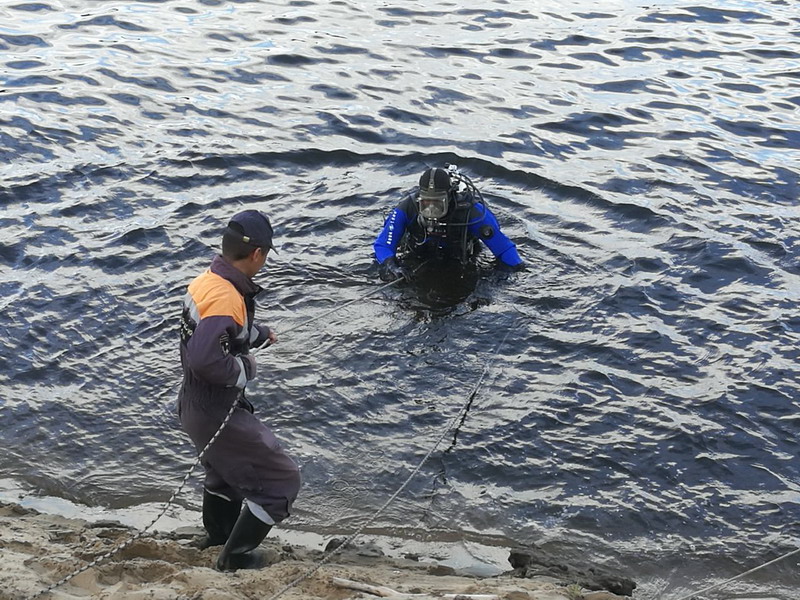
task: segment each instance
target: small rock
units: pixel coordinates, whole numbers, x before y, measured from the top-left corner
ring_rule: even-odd
[[[528,567],[532,561],[532,556],[528,553],[517,551],[512,550],[509,554],[508,560],[510,564],[513,569],[520,569]]]
[[[624,600],[624,597],[605,591],[597,591],[583,594],[583,600]]]
[[[535,546],[510,551],[508,560],[514,570],[512,576],[528,578],[546,575],[573,582],[590,591],[604,591],[623,596],[631,596],[636,587],[636,583],[620,574],[615,573],[604,568],[575,566],[565,563],[546,551]]]
[[[115,520],[103,519],[87,524],[87,528],[116,528],[129,529],[119,521]]]
[[[333,538],[326,544],[325,548],[325,552],[331,552],[339,548],[347,540],[344,538]]]
[[[48,533],[50,540],[55,542],[68,540],[74,535],[72,531],[68,530],[55,529],[51,529]]]
[[[443,565],[433,565],[428,567],[427,571],[430,575],[439,576],[447,576],[455,574],[455,569],[451,567]]]
[[[102,539],[114,539],[118,538],[120,534],[127,532],[128,528],[118,527],[113,528],[109,527],[110,528],[105,528],[99,531],[95,534],[97,538]]]
[[[361,546],[357,549],[357,555],[365,557],[380,557],[384,556],[383,551],[377,546],[373,544],[368,544]]]
[[[199,536],[203,536],[205,534],[205,530],[203,528],[195,526],[183,526],[175,529],[172,533],[171,537],[176,540],[185,539],[192,539]]]

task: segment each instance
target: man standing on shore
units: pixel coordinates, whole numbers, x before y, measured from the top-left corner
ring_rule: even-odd
[[[236,407],[225,427],[207,450],[202,461],[205,471],[203,503],[203,523],[208,535],[201,547],[224,545],[216,563],[217,569],[225,571],[266,566],[264,555],[255,551],[273,526],[287,517],[300,487],[299,469],[282,448],[271,430],[254,416],[254,407],[244,395],[245,385],[256,376],[257,364],[249,349],[276,342],[276,336],[267,326],[254,324],[255,296],[262,290],[252,279],[263,268],[268,252],[273,249],[273,229],[267,216],[257,210],[246,210],[232,217],[222,237],[222,253],[214,258],[209,268],[189,285],[182,311],[180,350],[183,378],[178,400],[178,414],[183,427],[200,453],[219,429],[234,403]]]

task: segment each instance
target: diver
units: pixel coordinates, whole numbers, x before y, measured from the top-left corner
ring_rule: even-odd
[[[398,254],[425,260],[432,258],[447,258],[465,265],[480,251],[480,241],[491,251],[503,267],[518,271],[525,267],[514,243],[501,231],[496,218],[489,208],[481,193],[467,176],[459,172],[457,166],[450,164],[444,168],[428,168],[421,175],[418,188],[407,194],[389,214],[373,245],[381,279],[388,282],[403,278],[410,281],[413,272],[409,265],[399,260]]]

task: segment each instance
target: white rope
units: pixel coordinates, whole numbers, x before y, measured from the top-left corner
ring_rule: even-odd
[[[333,313],[343,309],[357,302],[361,301],[378,292],[388,288],[404,280],[400,278],[385,284],[365,294],[342,305],[333,308],[321,314],[304,321],[299,324],[281,332],[282,336],[325,317]]]
[[[777,558],[724,581],[714,584],[702,589],[681,597],[677,600],[690,600],[701,594],[718,588],[729,583],[751,574],[759,570],[783,560],[796,554],[800,553],[800,547]]]
[[[488,371],[511,331],[510,326],[504,337],[485,366],[476,384],[464,403],[434,444],[408,477],[382,506],[364,523],[338,546],[325,555],[317,564],[302,575],[293,580],[267,600],[275,600],[291,589],[308,579],[334,556],[342,550],[364,531],[402,492],[438,447],[444,438],[455,426],[460,420],[479,390]]]

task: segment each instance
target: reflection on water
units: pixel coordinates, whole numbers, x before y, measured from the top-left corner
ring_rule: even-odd
[[[271,215],[279,248],[264,274],[260,318],[277,329],[280,342],[259,355],[261,376],[249,396],[302,465],[305,485],[289,526],[321,532],[348,530],[383,503],[447,425],[505,335],[509,334],[447,452],[438,454],[374,527],[413,539],[491,539],[553,547],[563,556],[621,565],[640,583],[640,598],[674,600],[682,589],[742,572],[793,547],[799,537],[798,413],[799,273],[797,22],[793,3],[724,0],[705,6],[683,3],[597,2],[590,10],[551,1],[490,3],[480,9],[303,2],[93,3],[78,1],[0,5],[0,181],[0,359],[1,477],[29,490],[97,508],[149,507],[167,498],[193,460],[193,448],[166,407],[174,397],[179,376],[176,333],[183,289],[215,252],[226,218],[246,206]],[[385,215],[425,167],[454,163],[476,181],[529,267],[525,273],[505,273],[484,253],[475,267],[421,267],[416,281],[381,290],[370,249]],[[799,587],[797,561],[788,560],[726,588],[726,593],[793,600]],[[198,478],[179,500],[185,511],[199,508]],[[364,299],[308,326],[296,326],[354,299]],[[352,481],[346,506],[339,506],[336,484]]]
[[[404,259],[404,263],[413,271],[413,279],[404,287],[405,293],[401,304],[411,310],[426,311],[433,315],[444,315],[457,309],[459,305],[466,302],[475,291],[483,272],[487,270],[481,268],[475,260],[464,263],[447,257],[419,258],[409,256]]]

